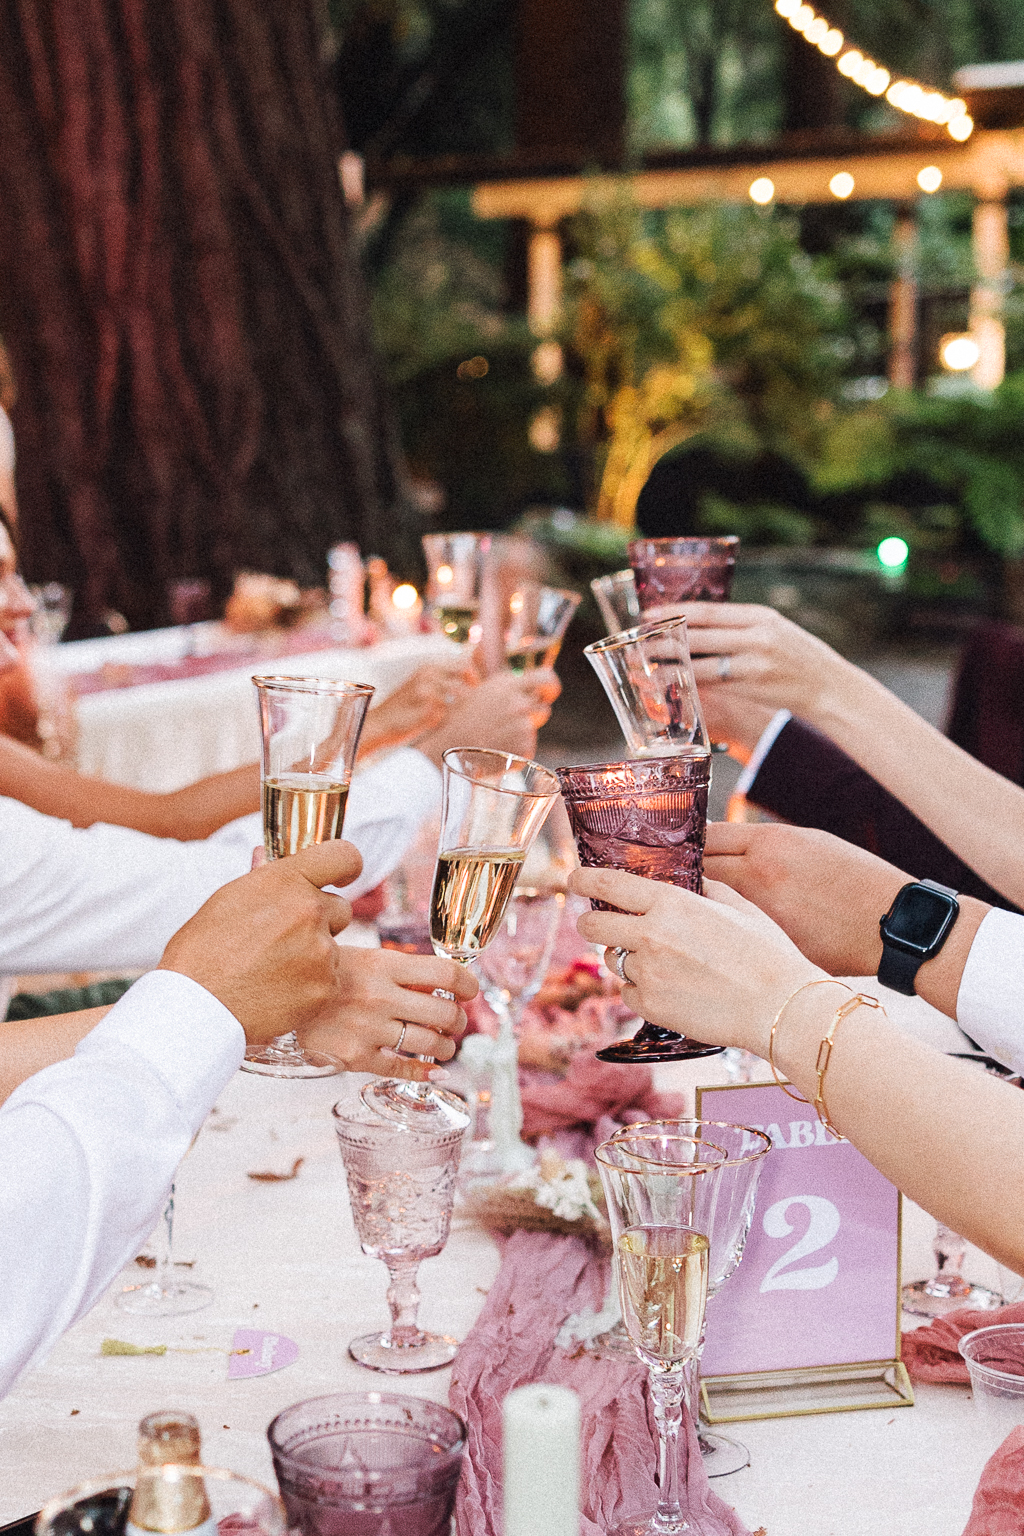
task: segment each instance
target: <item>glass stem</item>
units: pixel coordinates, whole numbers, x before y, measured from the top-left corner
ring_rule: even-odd
[[[400,1260],[386,1261],[390,1279],[387,1294],[387,1300],[391,1315],[391,1324],[387,1340],[391,1347],[399,1348],[416,1346],[423,1338],[417,1322],[420,1293],[416,1282],[419,1260]]]
[[[531,1163],[534,1155],[522,1140],[523,1113],[519,1085],[518,1062],[518,1043],[512,1011],[505,997],[495,991],[486,994],[488,1002],[498,1017],[499,1029],[495,1044],[490,1123],[496,1154],[503,1171],[518,1171],[523,1164],[524,1153]]]
[[[683,1515],[680,1498],[678,1439],[682,1420],[682,1409],[686,1380],[683,1365],[668,1367],[650,1367],[650,1379],[659,1444],[658,1478],[660,1495],[655,1520],[657,1527],[667,1532],[675,1533],[688,1531],[690,1527]]]
[[[173,1283],[173,1243],[175,1196],[175,1187],[173,1182],[156,1232],[157,1264],[154,1279],[155,1286],[160,1289],[166,1289]]]

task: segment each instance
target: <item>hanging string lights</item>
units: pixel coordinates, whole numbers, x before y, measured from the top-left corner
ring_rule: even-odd
[[[860,50],[847,44],[842,32],[800,0],[775,0],[775,11],[825,56],[835,60],[838,71],[870,94],[878,97],[883,96],[893,106],[909,115],[944,126],[954,141],[963,142],[969,138],[974,126],[964,100],[948,97],[915,81],[897,77]]]

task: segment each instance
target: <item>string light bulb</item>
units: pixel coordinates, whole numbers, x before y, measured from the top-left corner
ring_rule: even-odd
[[[829,189],[836,198],[844,200],[851,196],[855,188],[855,179],[849,172],[840,172],[833,176],[829,184]]]
[[[893,77],[890,71],[855,46],[844,47],[846,41],[842,32],[802,0],[774,0],[775,11],[826,57],[835,59],[838,71],[874,97],[884,97],[892,106],[909,115],[944,126],[955,141],[964,142],[971,136],[974,124],[962,99],[948,97],[915,81]]]
[[[929,194],[935,193],[941,185],[943,179],[942,172],[937,166],[925,166],[917,175],[917,184],[922,191]]]
[[[748,190],[749,195],[752,201],[760,205],[765,206],[773,200],[775,193],[774,183],[767,177],[759,177],[752,182]]]

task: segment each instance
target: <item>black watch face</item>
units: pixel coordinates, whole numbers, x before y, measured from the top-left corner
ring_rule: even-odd
[[[958,908],[953,898],[919,885],[913,885],[904,888],[897,896],[890,914],[883,924],[884,937],[895,942],[906,951],[927,956],[945,934]]]

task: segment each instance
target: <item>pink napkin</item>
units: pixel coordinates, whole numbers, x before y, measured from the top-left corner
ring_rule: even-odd
[[[569,1386],[580,1395],[583,1418],[583,1447],[581,1536],[601,1536],[631,1514],[654,1507],[657,1501],[655,1432],[644,1367],[630,1358],[598,1360],[580,1351],[568,1354],[552,1342],[565,1317],[584,1308],[599,1309],[605,1292],[608,1263],[579,1239],[552,1234],[517,1232],[506,1243],[502,1264],[477,1322],[461,1348],[453,1367],[449,1403],[468,1422],[469,1443],[456,1505],[457,1536],[497,1536],[501,1529],[501,1402],[514,1387],[536,1380]],[[688,1418],[683,1452],[690,1509],[707,1536],[751,1536],[735,1511],[711,1490]]]
[[[962,1536],[1020,1536],[1024,1524],[1024,1426],[1014,1429],[986,1464],[973,1500],[971,1514]]]
[[[966,1363],[958,1352],[958,1343],[961,1337],[976,1329],[1003,1323],[1024,1323],[1024,1303],[1017,1303],[994,1310],[957,1310],[923,1327],[904,1334],[902,1340],[902,1358],[913,1381],[927,1382],[969,1384],[969,1375]]]
[[[562,1081],[538,1080],[533,1074],[522,1072],[520,1082],[524,1117],[523,1136],[530,1141],[543,1134],[581,1126],[592,1127],[605,1117],[620,1121],[665,1118],[684,1114],[686,1101],[682,1094],[655,1092],[650,1068],[601,1062],[589,1050],[583,1049],[573,1059],[566,1077]]]

